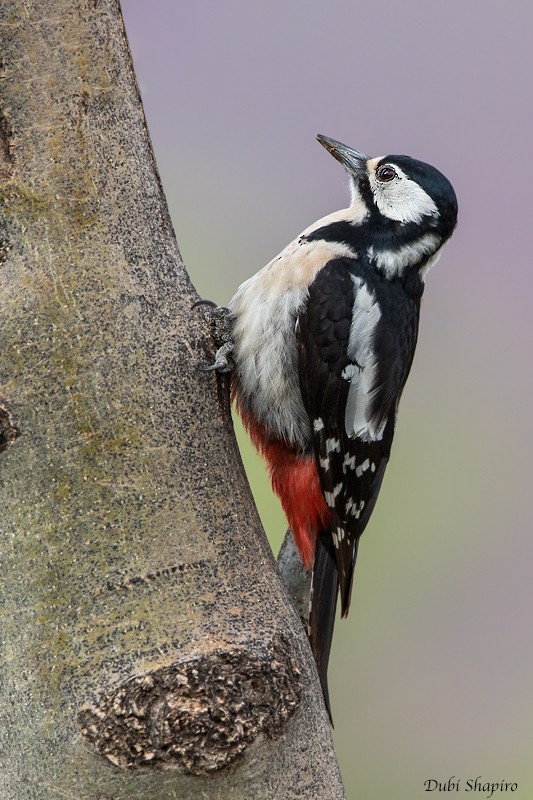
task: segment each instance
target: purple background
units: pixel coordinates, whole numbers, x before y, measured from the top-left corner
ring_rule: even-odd
[[[373,155],[404,152],[437,165],[453,182],[460,200],[460,224],[442,259],[428,277],[417,356],[401,405],[396,443],[378,506],[361,545],[350,618],[337,624],[330,676],[336,745],[349,797],[369,800],[426,798],[424,780],[460,777],[463,792],[468,778],[518,781],[517,797],[533,797],[533,703],[531,450],[533,429],[531,408],[532,206],[532,11],[529,2],[492,0],[403,0],[253,3],[237,0],[178,3],[167,0],[123,0],[123,10],[149,126],[182,253],[200,294],[225,303],[241,281],[255,272],[311,221],[346,204],[346,180],[341,168],[313,139],[319,131]],[[275,548],[285,525],[260,465],[245,450],[257,502]]]

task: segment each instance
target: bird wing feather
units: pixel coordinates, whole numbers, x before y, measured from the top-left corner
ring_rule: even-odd
[[[300,387],[304,406],[310,418],[313,434],[313,444],[322,490],[332,516],[331,531],[339,580],[342,616],[348,613],[358,541],[369,519],[378,495],[392,444],[397,402],[402,387],[388,387],[377,366],[381,339],[379,315],[371,310],[375,305],[375,295],[358,271],[358,262],[354,259],[342,258],[330,261],[318,274],[309,289],[309,300],[298,317],[296,327]],[[389,401],[384,409],[379,400],[379,392]],[[372,430],[372,415],[380,420]],[[374,346],[378,351],[374,358],[371,352]]]

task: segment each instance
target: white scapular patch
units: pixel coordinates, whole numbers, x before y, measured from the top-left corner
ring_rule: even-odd
[[[410,178],[395,164],[390,165],[398,176],[389,182],[379,181],[374,170],[382,158],[378,158],[368,161],[370,187],[377,207],[383,216],[393,220],[405,223],[410,222],[419,223],[424,216],[439,216],[438,209],[434,201],[420,185]]]
[[[318,418],[313,421],[313,429],[316,433],[317,432],[321,431],[324,427],[324,423],[322,419]]]
[[[368,258],[389,277],[400,275],[408,268],[420,262],[426,257],[437,252],[441,241],[440,237],[434,233],[428,233],[413,242],[391,250],[387,249],[377,250],[371,245],[367,250]],[[421,270],[421,275],[429,269],[426,263]],[[429,258],[428,263],[433,259]]]
[[[381,317],[381,311],[374,294],[360,277],[351,275],[354,286],[354,305],[348,345],[348,355],[359,367],[352,377],[348,394],[345,415],[345,429],[349,438],[358,437],[365,441],[376,441],[382,437],[386,421],[380,421],[370,415],[370,407],[374,390],[377,370],[377,361],[373,346],[373,342],[378,324]]]
[[[361,477],[365,471],[369,469],[370,467],[370,462],[368,458],[367,459],[358,466],[357,466],[355,471],[356,477]]]
[[[334,488],[333,492],[324,492],[324,498],[327,505],[331,508],[335,508],[335,499],[341,492],[343,487],[342,483],[338,483]]]
[[[311,440],[311,425],[302,402],[298,373],[295,322],[308,298],[308,288],[318,272],[329,260],[340,257],[357,258],[357,253],[347,245],[328,241],[303,241],[301,237],[318,228],[340,220],[359,222],[368,212],[365,206],[355,206],[334,213],[314,223],[259,272],[240,286],[229,305],[235,317],[233,355],[236,365],[235,371],[237,390],[243,402],[253,413],[254,417],[274,435],[292,444],[306,446]]]

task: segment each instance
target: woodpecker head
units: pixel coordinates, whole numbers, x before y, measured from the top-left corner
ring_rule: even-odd
[[[439,252],[442,246],[451,235],[457,222],[457,200],[453,187],[446,177],[433,166],[404,155],[394,155],[372,158],[326,136],[318,135],[317,139],[344,167],[349,174],[352,197],[352,207],[357,207],[360,215],[363,206],[364,221],[372,240],[369,256],[377,260],[379,266],[389,272],[400,272],[400,259],[393,269],[390,254],[394,248],[410,246],[413,251],[410,264],[403,259],[403,266],[417,265],[427,273],[428,261]],[[388,256],[380,259],[377,254],[386,250]],[[390,270],[382,266],[386,262],[390,264]]]

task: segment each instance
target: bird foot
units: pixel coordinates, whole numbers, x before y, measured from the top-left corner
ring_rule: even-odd
[[[192,308],[197,308],[203,306],[207,307],[206,316],[211,325],[213,338],[216,344],[220,345],[215,354],[215,360],[212,365],[199,367],[204,372],[215,371],[222,374],[231,372],[235,366],[233,361],[230,356],[234,348],[232,337],[233,335],[233,325],[235,318],[229,308],[219,306],[215,303],[209,300],[199,300],[193,304]]]
[[[216,351],[214,363],[208,366],[204,366],[199,369],[204,372],[215,371],[221,374],[228,373],[232,371],[235,365],[233,360],[229,357],[233,349],[233,342],[230,341],[226,343]]]

